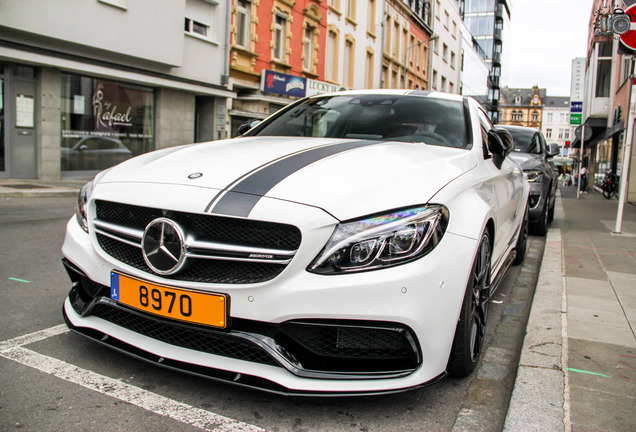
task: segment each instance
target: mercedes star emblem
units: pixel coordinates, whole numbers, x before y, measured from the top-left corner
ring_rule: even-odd
[[[147,265],[156,273],[160,275],[169,275],[178,272],[183,266],[185,262],[186,250],[183,231],[174,221],[162,217],[154,220],[147,225],[142,240],[142,255]]]

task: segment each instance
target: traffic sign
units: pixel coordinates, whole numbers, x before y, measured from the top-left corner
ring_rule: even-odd
[[[580,113],[571,113],[570,116],[570,125],[580,125],[582,122],[582,114]]]
[[[636,50],[636,4],[634,4],[625,9],[625,14],[629,16],[631,24],[629,31],[621,35],[620,36],[621,43],[626,47],[632,50]]]
[[[583,138],[586,141],[590,139],[592,135],[592,128],[588,126],[586,127],[585,128],[585,134]],[[578,126],[575,130],[575,137],[580,140],[581,140],[581,136],[583,127],[582,125]]]

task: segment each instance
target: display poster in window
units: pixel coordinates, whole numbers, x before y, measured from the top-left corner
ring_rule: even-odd
[[[105,169],[132,157],[154,149],[153,125],[154,111],[154,96],[152,90],[134,85],[74,75],[64,74],[62,78],[62,89],[63,97],[62,110],[61,171],[83,170],[88,171]]]
[[[16,96],[16,127],[27,128],[34,128],[34,97],[30,95],[18,94]]]

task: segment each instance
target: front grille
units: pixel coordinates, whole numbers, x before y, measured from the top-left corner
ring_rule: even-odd
[[[205,259],[193,259],[186,267],[177,274],[173,275],[163,275],[167,279],[191,282],[231,284],[245,284],[262,282],[273,279],[284,270],[285,266],[273,264]],[[104,235],[97,234],[97,238],[101,248],[115,259],[147,273],[153,273],[144,260],[141,249],[118,241]]]
[[[133,311],[104,304],[98,304],[93,310],[93,315],[140,334],[175,346],[226,357],[274,366],[281,366],[266,353],[255,345],[237,338],[228,333],[214,332],[201,328],[155,319]]]
[[[97,239],[100,246],[106,253],[121,262],[148,273],[154,274],[143,259],[141,247],[141,238],[143,231],[148,224],[159,217],[167,217],[183,227],[185,238],[197,240],[197,247],[189,251],[200,256],[187,258],[185,267],[175,275],[165,276],[167,279],[206,283],[245,284],[264,282],[273,279],[283,271],[300,245],[301,239],[300,230],[295,226],[284,224],[221,217],[212,215],[194,214],[135,206],[99,200],[96,203],[96,215]],[[219,251],[213,249],[215,245],[223,245],[223,250]],[[210,256],[202,258],[207,252]]]

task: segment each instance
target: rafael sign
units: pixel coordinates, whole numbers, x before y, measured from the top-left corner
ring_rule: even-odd
[[[620,35],[620,39],[622,44],[627,48],[632,50],[636,50],[636,4],[634,4],[625,9],[625,14],[628,15],[631,23],[630,30],[625,33]]]

